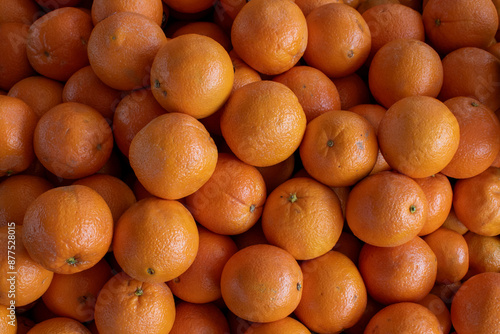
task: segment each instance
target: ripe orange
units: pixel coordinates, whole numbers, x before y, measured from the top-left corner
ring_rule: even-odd
[[[500,273],[482,273],[474,276],[465,281],[456,293],[451,305],[451,318],[453,326],[458,333],[493,333],[500,332]]]
[[[122,271],[111,278],[103,287],[98,295],[95,307],[95,323],[99,333],[119,334],[134,333],[168,333],[171,329],[173,325],[175,317],[175,305],[173,296],[167,285],[163,283],[149,283],[136,280],[133,279]]]
[[[348,257],[336,251],[330,251],[322,256],[301,262],[301,267],[304,277],[304,284],[302,298],[294,313],[301,322],[313,331],[323,333],[337,333],[356,324],[363,314],[367,304],[367,293],[365,285],[358,269]]]
[[[300,8],[291,0],[256,0],[245,4],[240,10],[234,20],[231,29],[231,40],[234,50],[246,63],[259,72],[268,75],[275,75],[285,72],[294,66],[304,54],[308,41],[308,28],[305,17]]]
[[[478,175],[473,177],[458,180],[455,184],[454,188],[453,205],[458,219],[471,231],[478,234],[486,236],[494,236],[500,234],[500,214],[498,207],[500,199],[498,190],[500,181],[500,168],[491,167]]]
[[[222,134],[231,151],[242,161],[254,166],[261,167],[270,166],[282,162],[295,152],[299,146],[306,128],[306,116],[294,92],[283,84],[267,80],[263,80],[250,83],[233,92],[227,102],[221,117],[220,125]]]
[[[80,272],[93,266],[102,259],[108,250],[112,240],[113,230],[113,220],[110,209],[104,200],[97,192],[86,186],[75,185],[54,188],[47,191],[36,198],[27,209],[23,223],[22,237],[26,248],[30,256],[45,268],[57,273],[62,273],[66,274]]]
[[[141,183],[152,195],[167,199],[180,199],[193,193],[206,183],[215,170],[218,154],[216,145],[205,127],[193,117],[183,113],[167,113],[157,117],[140,130],[135,136],[130,145],[129,154],[130,165]]]
[[[456,215],[453,205],[446,219],[442,225],[441,226],[455,231],[463,235],[468,232],[468,228],[460,221]]]
[[[88,12],[79,8],[71,7],[65,7],[53,10],[37,19],[29,28],[26,44],[27,55],[30,63],[37,72],[49,78],[61,81],[65,81],[75,72],[81,68],[89,64],[89,58],[87,54],[87,47],[93,27],[91,16]]]
[[[369,27],[359,12],[349,5],[341,3],[329,3],[312,10],[307,17],[307,26],[308,36],[307,47],[304,53],[304,59],[307,64],[320,70],[329,77],[343,77],[352,74],[360,68],[367,59],[369,55],[371,46],[371,36]]]
[[[120,0],[96,0],[91,2],[91,15],[94,26],[95,25],[109,16],[119,12],[132,12],[144,15],[145,16],[160,26],[161,26],[163,19],[163,2],[160,0],[153,0],[145,3],[137,0],[130,1]]]
[[[167,41],[165,34],[158,24],[145,16],[141,14],[130,12],[120,12],[110,16],[96,24],[88,40],[88,58],[91,66],[98,78],[107,85],[118,90],[131,90],[145,87],[150,85],[150,71],[155,56],[158,51]]]
[[[176,304],[175,313],[175,320],[172,328],[169,334],[202,333],[229,333],[229,324],[223,313],[215,304],[211,303],[196,304],[185,302],[180,302]]]
[[[380,149],[387,163],[394,169],[411,177],[418,178],[428,177],[439,172],[450,162],[458,148],[460,135],[459,125],[456,118],[446,105],[433,97],[425,96],[410,96],[402,99],[392,105],[386,112],[380,123],[377,135]]]
[[[340,187],[352,185],[370,173],[374,166],[377,159],[378,147],[375,129],[367,119],[353,112],[341,110],[331,110],[317,117],[307,124],[306,130],[299,149],[301,160],[306,171],[315,179],[331,187]]]
[[[451,327],[451,316],[449,310],[444,302],[436,295],[430,292],[428,295],[418,302],[418,304],[422,305],[428,308],[431,312],[435,314],[439,322],[442,333],[450,333]]]
[[[255,224],[261,216],[266,198],[266,191],[265,182],[262,176],[256,168],[243,162],[231,154],[220,152],[215,170],[211,177],[202,187],[192,194],[186,197],[186,205],[197,222],[212,231],[219,234],[232,235],[243,233]]]
[[[483,236],[470,231],[464,234],[464,237],[468,247],[469,261],[469,271],[468,276],[484,272],[500,272],[500,236]]]
[[[23,23],[29,25],[41,15],[39,6],[32,0],[5,0],[0,3],[0,23],[9,22],[18,22]]]
[[[394,4],[398,4],[402,3],[398,0],[361,0],[359,4],[356,8],[361,14],[363,14],[368,10],[372,8],[381,5]],[[375,32],[377,31],[375,27]]]
[[[33,137],[34,150],[38,159],[46,169],[59,177],[69,179],[75,179],[91,175],[101,169],[109,158],[113,147],[113,138],[111,129],[106,120],[97,110],[84,104],[76,102],[64,102],[57,105],[45,113],[37,123]]]
[[[428,244],[421,238],[417,236],[409,241],[401,245],[393,247],[379,247],[368,244],[363,245],[359,258],[359,269],[366,285],[367,290],[371,297],[385,305],[401,302],[417,302],[424,298],[430,292],[434,285],[437,273],[437,258]]]
[[[178,36],[192,33],[197,34],[204,35],[213,39],[219,43],[227,52],[230,52],[232,48],[231,41],[228,33],[220,26],[213,22],[205,21],[194,21],[185,24],[180,27],[173,32],[171,36],[173,38]]]
[[[346,219],[349,227],[355,236],[369,244],[381,247],[392,247],[401,245],[416,237],[423,227],[428,215],[428,203],[422,188],[411,178],[393,171],[384,171],[366,177],[354,186],[350,191],[346,206]]]
[[[161,199],[152,197],[137,202],[122,214],[116,225],[113,242],[113,253],[120,267],[130,276],[141,281],[155,283],[165,282],[177,277],[187,270],[194,260],[199,246],[199,237],[195,222],[190,212],[179,201]]]
[[[0,314],[1,318],[0,323],[0,329],[2,333],[9,334],[17,334],[19,331],[19,326],[18,321],[19,316],[16,316],[16,313],[14,309],[13,314],[12,314],[10,309],[8,309],[8,307],[4,305],[0,305]]]
[[[347,1],[339,0],[296,0],[295,3],[299,6],[303,13],[306,18],[310,12],[314,9],[322,5],[329,3],[347,3]]]
[[[270,322],[282,319],[290,315],[296,308],[302,296],[303,276],[299,265],[290,253],[276,246],[262,244],[249,246],[238,251],[227,261],[222,272],[221,281],[221,287],[222,297],[227,307],[236,315],[244,319],[254,322]]]
[[[27,334],[36,334],[57,333],[80,334],[91,334],[90,330],[85,327],[82,323],[70,318],[64,317],[56,317],[54,318],[48,319],[36,324],[34,327],[29,330]]]
[[[338,240],[342,231],[344,221],[339,199],[332,189],[311,178],[300,177],[287,180],[270,193],[265,203],[262,219],[262,226],[264,234],[269,243],[284,249],[298,260],[307,260],[323,255],[332,249]]]
[[[265,323],[252,323],[248,329],[243,334],[272,334],[276,333],[299,334],[311,334],[308,328],[300,322],[294,318],[290,317],[287,317],[273,322]]]

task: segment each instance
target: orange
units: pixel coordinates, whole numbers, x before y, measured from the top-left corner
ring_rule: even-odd
[[[181,13],[193,14],[201,12],[210,9],[214,4],[216,0],[180,0],[182,1],[176,0],[162,0],[171,9]]]
[[[450,283],[462,280],[466,275],[469,268],[469,257],[468,246],[463,236],[455,231],[444,228],[440,228],[435,231],[427,235],[423,238],[433,251],[437,258],[437,270],[436,283]]]
[[[27,56],[26,43],[28,33],[29,25],[18,22],[9,22],[7,23],[0,23],[0,46],[3,51],[0,57],[0,89],[7,90],[7,91],[17,82],[34,74],[35,72],[30,63]]]
[[[20,308],[36,301],[46,292],[53,279],[54,273],[44,268],[32,259],[25,248],[22,236],[23,227],[9,222],[8,225],[0,227],[0,239],[5,248],[0,257],[0,267],[3,273],[3,278],[0,284],[0,305],[10,306],[13,302],[16,308]]]
[[[402,99],[391,106],[386,112],[380,123],[377,135],[380,149],[386,161],[392,168],[413,178],[422,178],[430,176],[439,172],[450,162],[458,148],[460,135],[459,125],[456,118],[446,105],[433,97],[425,96],[410,96]]]
[[[297,320],[291,317],[287,317],[273,322],[265,323],[253,323],[243,334],[272,334],[277,333],[300,334],[310,334],[310,330]]]
[[[468,247],[469,255],[469,275],[473,275],[484,272],[500,272],[500,236],[483,236],[470,231],[464,234],[464,237]]]
[[[500,273],[481,273],[472,277],[462,284],[456,293],[451,305],[451,316],[452,324],[457,333],[495,333],[500,331]]]
[[[11,306],[11,309],[4,305],[0,305],[0,314],[1,318],[0,323],[0,329],[2,333],[9,334],[14,334],[18,333],[18,327],[19,329],[18,320],[18,316],[16,316],[15,306]]]
[[[346,255],[357,267],[358,263],[359,254],[363,245],[363,242],[352,234],[351,232],[344,230],[341,234],[338,240],[335,245],[332,249]]]
[[[456,1],[452,0],[429,0],[424,8],[422,16],[427,38],[433,47],[441,54],[446,54],[462,47],[473,47],[484,48],[488,47],[493,40],[498,29],[499,22],[496,8],[491,0],[481,0],[477,1],[463,0]]]
[[[299,6],[303,13],[306,18],[310,12],[314,9],[322,5],[329,3],[345,3],[348,1],[338,0],[296,0],[295,3]]]
[[[446,219],[442,225],[441,226],[455,231],[463,235],[467,232],[468,232],[468,228],[460,221],[456,215],[453,205]]]
[[[430,310],[424,306],[413,302],[400,302],[385,307],[374,315],[372,319],[369,322],[365,330],[364,334],[387,333],[419,333],[438,334],[442,333],[439,321],[435,315]]]
[[[255,81],[259,81],[262,79],[260,74],[246,63],[235,53],[233,48],[229,53],[231,59],[233,64],[234,72],[234,81],[232,89],[232,92],[237,89],[247,84]]]
[[[305,17],[300,8],[292,0],[252,0],[243,6],[234,20],[231,29],[231,41],[235,51],[243,61],[259,72],[268,75],[275,75],[285,72],[294,66],[304,54],[308,41],[308,28]]]
[[[301,267],[304,277],[304,284],[302,298],[294,313],[300,321],[312,331],[323,333],[337,333],[356,324],[363,314],[367,304],[367,291],[359,271],[352,261],[346,256],[336,251],[330,251],[322,256],[301,262]]]
[[[306,115],[307,122],[327,111],[341,109],[340,97],[334,83],[322,72],[314,67],[306,66],[294,66],[289,70],[273,78],[272,80],[282,83],[291,89],[297,97]]]
[[[340,187],[352,185],[370,173],[374,166],[377,159],[378,147],[375,129],[367,119],[351,111],[337,110],[332,110],[322,114],[309,122],[299,149],[301,160],[306,171],[315,179],[331,187]]]
[[[132,140],[129,151],[129,158],[130,164],[141,184],[153,195],[168,199],[178,199],[188,196],[201,188],[213,174],[216,166],[218,154],[216,145],[205,127],[193,117],[183,113],[167,113],[157,117],[140,130]]]
[[[295,154],[291,154],[289,158],[277,164],[265,167],[257,167],[258,171],[260,172],[264,179],[266,185],[266,189],[268,194],[278,186],[282,183],[290,178],[294,172],[296,159]]]
[[[158,116],[167,112],[157,101],[154,97],[150,89],[140,89],[129,93],[122,98],[118,103],[114,111],[112,123],[113,131],[115,142],[121,153],[128,157],[130,145],[135,136],[145,125]]]
[[[443,225],[451,210],[452,206],[453,190],[449,179],[441,173],[437,173],[427,177],[414,179],[423,190],[427,200],[429,208],[427,218],[422,229],[419,233],[420,236],[426,235],[433,232]]]
[[[175,296],[185,301],[192,303],[209,303],[221,299],[221,288],[220,283],[221,275],[224,265],[231,256],[239,250],[236,244],[229,236],[217,234],[200,226],[198,227],[199,237],[199,244],[198,251],[194,260],[190,267],[183,273],[179,276],[167,282],[168,285]]]
[[[233,92],[227,102],[221,117],[221,132],[227,144],[231,150],[239,159],[248,164],[259,167],[271,166],[285,160],[296,151],[300,144],[306,128],[306,116],[294,92],[283,84],[267,80],[263,80],[250,83]]]
[[[116,225],[113,242],[113,253],[120,267],[130,276],[141,281],[155,283],[165,282],[175,278],[185,272],[195,259],[199,245],[199,236],[194,219],[189,211],[179,201],[161,199],[152,197],[141,200],[133,205],[121,216]]]
[[[244,319],[254,322],[270,322],[282,319],[290,315],[296,308],[302,296],[303,286],[303,275],[299,265],[290,253],[273,245],[260,244],[246,247],[235,253],[226,263],[223,269],[221,279],[221,287],[222,297],[227,307],[236,315]]]
[[[62,94],[63,102],[77,102],[85,104],[95,109],[102,114],[104,118],[111,122],[116,105],[120,102],[122,92],[105,85],[96,75],[90,65],[75,72],[66,82]]]
[[[26,44],[27,55],[30,63],[37,72],[49,78],[61,81],[65,81],[75,72],[79,69],[89,64],[89,59],[87,53],[87,47],[93,27],[91,16],[88,12],[78,8],[72,7],[65,7],[53,10],[37,19],[29,28]]]
[[[34,0],[5,0],[0,3],[0,23],[9,22],[18,22],[23,23],[29,25],[41,15],[40,9]]]
[[[362,14],[373,7],[390,4],[398,4],[402,3],[398,0],[361,0],[359,4],[356,8],[361,14]],[[378,28],[374,28],[375,32],[377,32],[376,29]],[[372,29],[371,26],[370,29]]]
[[[0,116],[0,177],[7,175],[7,176],[24,171],[28,168],[35,158],[33,147],[33,134],[38,121],[38,117],[28,105],[20,99],[8,96],[0,95],[0,108],[2,112]]]
[[[450,162],[441,172],[449,177],[458,178],[468,178],[479,174],[488,168],[493,162],[499,153],[500,149],[500,122],[494,112],[477,100],[472,98],[460,96],[449,99],[444,102],[457,119],[460,130],[460,139],[458,149]]]
[[[45,268],[55,272],[68,274],[82,271],[93,266],[102,259],[108,250],[111,243],[113,231],[113,220],[110,209],[104,200],[97,192],[86,186],[76,185],[53,188],[45,192],[34,200],[28,208],[24,218],[22,235],[25,246],[30,256]]]
[[[42,76],[30,76],[15,83],[8,92],[8,96],[16,97],[22,100],[30,106],[39,118],[48,110],[63,102],[62,95],[64,86],[61,82]]]
[[[366,177],[356,184],[350,191],[346,206],[346,219],[349,227],[355,236],[368,244],[381,247],[392,247],[401,245],[413,239],[421,230],[427,218],[428,212],[428,204],[425,194],[420,186],[411,178],[393,171],[384,171]]]
[[[222,46],[212,38],[202,35],[191,33],[173,38],[160,49],[155,56],[152,64],[150,84],[153,94],[159,103],[169,112],[180,112],[185,113],[198,119],[206,117],[214,113],[225,103],[231,92],[234,79],[234,72],[231,60],[228,53]]]
[[[37,334],[56,333],[79,334],[92,334],[82,323],[70,318],[64,317],[56,317],[54,318],[48,319],[42,322],[38,323],[27,332],[27,334]]]
[[[363,245],[359,258],[359,269],[366,285],[367,290],[371,297],[385,305],[401,302],[417,302],[424,298],[430,292],[434,285],[436,278],[438,266],[436,256],[428,244],[418,236],[401,245],[393,247],[379,247],[368,244]]]
[[[181,35],[195,33],[193,34],[197,34],[204,35],[213,39],[216,41],[228,52],[232,49],[230,38],[227,32],[220,26],[213,22],[203,21],[193,21],[195,22],[190,22],[182,26],[175,30],[172,34],[172,38],[174,38]]]
[[[97,296],[99,292],[106,282],[113,276],[110,265],[103,259],[92,267],[83,271],[72,274],[55,274],[47,290],[42,297],[44,303],[52,312],[58,316],[69,317],[84,323],[94,319],[94,309]]]
[[[141,14],[130,12],[120,12],[106,18],[95,25],[88,41],[88,58],[94,72],[101,81],[112,88],[119,90],[131,90],[145,87],[150,85],[150,71],[155,56],[158,51],[167,41],[165,34],[158,24],[145,16]]]
[[[214,303],[196,304],[185,302],[181,302],[176,305],[175,313],[175,320],[172,328],[169,334],[180,334],[201,332],[210,333],[229,333],[229,325],[227,320],[221,310]]]
[[[140,1],[110,0],[96,0],[92,2],[91,9],[91,13],[93,24],[95,25],[109,16],[119,12],[131,12],[141,14],[145,16],[160,26],[161,26],[163,19],[163,2],[160,0],[154,0],[144,3]]]
[[[429,293],[428,295],[418,302],[418,304],[422,305],[428,308],[431,312],[435,314],[439,322],[442,333],[450,333],[451,325],[451,316],[449,310],[444,302],[435,294]]]
[[[163,283],[149,283],[136,280],[133,279],[122,271],[111,278],[103,287],[98,295],[95,307],[95,323],[99,333],[119,334],[144,333],[168,333],[171,329],[173,325],[175,317],[175,305],[173,296],[167,285]]]
[[[500,179],[500,169],[495,167],[491,167],[478,175],[473,177],[458,180],[455,184],[454,188],[453,205],[458,219],[471,231],[477,234],[488,236],[494,236],[500,234],[500,214],[498,207],[500,200],[498,191]]]
[[[323,255],[332,249],[338,240],[342,231],[344,221],[339,199],[332,189],[311,178],[301,177],[287,180],[270,193],[265,203],[262,219],[262,225],[263,231],[269,243],[284,249],[298,260],[307,260]]]
[[[443,68],[440,57],[436,51],[427,44],[417,39],[395,39],[384,44],[374,55],[369,67],[368,80],[370,90],[376,100],[387,109],[402,98],[417,95],[424,96],[437,97],[443,84]]]
[[[487,51],[476,47],[464,47],[448,53],[442,60],[443,70],[443,84],[440,93],[438,97],[441,101],[445,101],[454,97],[461,96],[470,97],[478,100],[493,111],[496,111],[500,106],[500,84],[500,60]]]
[[[329,77],[343,77],[352,74],[360,68],[367,59],[369,55],[371,46],[371,35],[370,30],[366,22],[358,11],[349,5],[341,3],[328,3],[314,9],[308,14],[307,19],[308,38],[307,47],[304,53],[304,59],[307,64],[320,70]]]
[[[349,110],[350,108],[359,104],[367,104],[371,102],[371,97],[368,85],[357,73],[354,73],[341,78],[332,78],[332,82],[333,81],[338,91],[340,97],[342,110]]]
[[[215,170],[211,177],[202,187],[192,194],[186,197],[186,205],[197,222],[215,233],[230,235],[240,234],[252,227],[261,216],[266,198],[266,191],[265,182],[262,176],[256,168],[243,162],[231,154],[220,152]]]
[[[33,137],[34,151],[38,159],[46,169],[60,178],[75,179],[91,175],[101,169],[109,158],[113,147],[113,138],[111,129],[106,120],[97,110],[84,104],[76,102],[64,102],[57,105],[48,111],[41,117],[36,126]]]
[[[0,225],[2,226],[12,222],[18,225],[22,225],[25,213],[28,206],[40,195],[53,187],[51,183],[42,177],[31,175],[15,175],[3,180],[0,184]]]

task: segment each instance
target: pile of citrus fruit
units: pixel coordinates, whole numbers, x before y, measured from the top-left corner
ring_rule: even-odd
[[[500,54],[500,0],[0,0],[0,333],[54,334],[59,333],[143,334],[166,333],[262,334],[269,333],[500,334]]]

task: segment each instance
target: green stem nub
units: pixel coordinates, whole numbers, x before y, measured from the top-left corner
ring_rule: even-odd
[[[149,275],[154,275],[155,274],[155,270],[151,268],[149,268],[148,267],[147,272]]]
[[[410,213],[415,213],[417,209],[415,205],[411,205],[410,208]]]
[[[439,19],[435,19],[435,24],[436,26],[440,26],[441,24],[441,20]]]
[[[297,285],[297,289],[299,292],[302,288],[302,286],[300,282],[298,282]]]
[[[70,265],[76,265],[77,261],[75,258],[76,257],[71,257],[67,259],[66,262]]]
[[[135,291],[134,294],[137,296],[141,296],[143,295],[143,291],[142,288],[138,287]]]
[[[332,140],[328,140],[327,143],[328,148],[329,147],[333,147],[334,145],[334,141]]]
[[[293,202],[297,201],[298,198],[296,194],[294,192],[292,195],[291,193],[288,199],[291,203],[295,203]]]

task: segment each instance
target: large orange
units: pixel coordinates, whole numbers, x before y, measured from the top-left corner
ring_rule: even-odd
[[[243,233],[253,226],[261,216],[266,198],[266,188],[264,179],[256,167],[246,164],[231,154],[220,152],[215,170],[209,180],[198,190],[186,198],[186,205],[198,223],[216,233],[228,235],[233,235]]]
[[[380,149],[387,163],[394,169],[411,177],[418,178],[428,177],[439,172],[450,162],[458,148],[460,136],[459,124],[456,118],[446,105],[435,98],[427,96],[409,96],[402,99],[392,105],[386,112],[379,125],[378,138]]]
[[[146,2],[142,2],[137,0],[129,1],[131,0],[96,0],[91,2],[91,15],[94,26],[95,25],[109,16],[119,12],[132,12],[144,15],[156,23],[161,26],[163,19],[163,4],[162,0],[154,0]]]
[[[314,9],[308,14],[307,19],[308,38],[307,47],[304,53],[304,59],[308,65],[315,67],[330,77],[343,77],[351,74],[358,70],[368,58],[371,47],[371,37],[370,30],[366,22],[358,11],[346,4],[340,3],[328,3]]]
[[[332,189],[311,178],[299,177],[284,182],[271,192],[266,201],[262,217],[262,228],[267,240],[271,243],[286,250],[298,260],[311,259],[323,255],[332,249],[339,238],[342,231],[344,220],[339,199]]]
[[[221,281],[222,297],[227,307],[236,315],[244,319],[254,322],[270,322],[280,320],[291,314],[296,308],[302,298],[303,276],[299,265],[290,253],[276,246],[261,244],[249,246],[238,251],[227,261],[222,272]]]
[[[245,62],[259,72],[269,75],[276,75],[284,72],[293,67],[303,55],[308,43],[308,29],[305,17],[301,10],[292,0],[252,0],[243,6],[234,20],[231,29],[231,41],[236,52]]]
[[[71,318],[65,317],[55,317],[43,321],[38,323],[33,327],[29,330],[27,334],[36,334],[57,333],[80,334],[91,334],[90,330],[88,329],[80,322]]]
[[[129,152],[130,165],[141,183],[150,193],[156,196],[168,199],[180,199],[193,193],[206,183],[215,170],[218,154],[217,147],[205,127],[193,117],[183,113],[167,113],[157,117],[140,130],[135,136],[130,145]]]
[[[240,160],[254,166],[261,167],[273,165],[283,161],[293,154],[300,144],[306,128],[306,116],[294,92],[283,84],[267,80],[263,80],[250,83],[233,92],[227,102],[221,117],[221,132],[230,149]]]
[[[365,285],[358,269],[348,257],[337,251],[330,251],[322,256],[302,262],[301,266],[304,276],[304,283],[302,299],[294,313],[300,321],[313,331],[321,333],[337,333],[356,324],[363,314],[367,304],[367,293]]]
[[[84,104],[76,102],[64,102],[57,105],[48,111],[41,117],[36,126],[33,139],[35,155],[47,170],[59,177],[69,179],[76,179],[94,174],[102,168],[111,155],[113,144],[113,137],[111,129],[106,120],[97,110]]]
[[[330,110],[317,117],[308,123],[299,150],[301,160],[306,171],[315,179],[329,186],[336,187],[351,186],[371,172],[377,159],[378,147],[375,129],[367,119],[351,111],[339,110]]]
[[[171,329],[173,325],[175,317],[175,304],[173,296],[167,285],[163,283],[150,283],[134,280],[122,271],[111,278],[103,287],[98,295],[95,307],[95,323],[99,333],[118,334],[147,333],[168,333]]]
[[[183,112],[198,119],[206,117],[214,113],[225,103],[231,92],[234,80],[234,72],[232,63],[228,53],[219,43],[209,37],[197,34],[185,34],[169,40],[156,54],[151,68],[151,78],[150,83],[153,94],[159,103],[169,112]]]
[[[137,202],[122,214],[116,225],[113,242],[113,253],[120,267],[130,276],[140,281],[156,283],[165,282],[177,277],[187,270],[195,259],[199,245],[199,236],[195,222],[190,212],[179,201],[161,199],[152,197]]]
[[[22,236],[25,246],[30,256],[44,267],[56,273],[73,273],[82,271],[93,266],[102,259],[107,252],[112,241],[113,229],[113,220],[111,212],[105,201],[97,192],[86,186],[76,185],[52,188],[36,198],[28,208],[24,218]]]
[[[366,243],[381,247],[392,247],[404,244],[418,235],[425,223],[428,213],[428,203],[422,188],[411,178],[393,171],[384,171],[366,177],[356,184],[350,191],[346,206],[346,220],[353,234]]]

